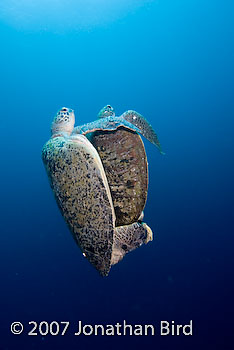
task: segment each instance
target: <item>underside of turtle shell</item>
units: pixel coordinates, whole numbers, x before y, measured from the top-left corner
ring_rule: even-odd
[[[113,131],[98,131],[94,132],[91,138],[92,143],[98,152],[103,164],[110,189],[116,216],[116,222],[115,226],[127,225],[136,222],[139,218],[145,206],[147,197],[148,183],[148,164],[144,146],[140,136],[137,133],[123,127]]]

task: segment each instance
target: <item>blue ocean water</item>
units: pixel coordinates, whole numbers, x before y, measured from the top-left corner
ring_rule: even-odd
[[[233,342],[233,217],[234,83],[234,5],[232,1],[201,0],[77,1],[2,1],[0,7],[0,33],[1,45],[0,66],[1,132],[1,290],[1,319],[0,350],[29,349],[136,349],[146,347],[150,349],[231,349]],[[84,258],[72,238],[55,203],[41,159],[41,148],[50,136],[50,125],[55,112],[63,106],[72,107],[76,113],[77,125],[94,120],[99,110],[106,104],[114,105],[118,115],[128,109],[133,109],[144,115],[156,130],[166,155],[162,157],[154,146],[144,139],[148,157],[150,174],[148,199],[145,211],[145,220],[154,232],[154,241],[127,255],[123,261],[114,267],[107,278],[102,278]],[[73,336],[78,320],[86,324],[122,324],[125,319],[128,324],[154,324],[156,336]],[[70,328],[64,336],[29,336],[29,321],[39,322],[70,321]],[[160,336],[160,322],[164,320],[184,325],[193,320],[193,336]],[[20,321],[26,329],[19,335],[10,334],[10,326],[13,321]]]

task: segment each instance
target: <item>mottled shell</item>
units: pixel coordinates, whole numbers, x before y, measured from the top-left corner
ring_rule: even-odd
[[[110,189],[116,216],[116,226],[127,225],[136,222],[139,218],[145,206],[147,197],[148,183],[148,164],[144,146],[140,136],[135,132],[123,127],[122,127],[114,131],[97,131],[93,133],[90,140],[98,152],[103,164]]]
[[[58,137],[50,139],[43,148],[42,154],[42,158],[45,165],[52,189],[61,212],[67,223],[74,237],[84,254],[102,275],[106,276],[110,270],[113,240],[113,236],[115,217],[110,191],[107,182],[103,167],[97,152],[90,142],[83,135],[76,135],[70,138]]]

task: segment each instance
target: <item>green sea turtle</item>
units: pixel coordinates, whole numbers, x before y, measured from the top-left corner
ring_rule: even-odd
[[[140,217],[144,209],[146,203],[148,187],[148,164],[146,155],[144,145],[140,136],[137,132],[137,129],[159,148],[160,152],[162,153],[160,144],[156,134],[153,129],[143,116],[134,111],[127,111],[119,117],[115,117],[115,112],[112,106],[106,105],[98,114],[99,120],[89,123],[84,126],[79,126],[74,129],[72,133],[79,133],[83,131],[92,143],[98,152],[104,167],[105,173],[109,184],[115,212],[116,216],[116,226],[127,225],[136,222]],[[118,123],[118,127],[114,130],[110,117],[113,117]],[[124,116],[133,122],[129,125]]]
[[[116,227],[115,223],[116,219],[110,190],[104,169],[100,158],[95,148],[85,136],[77,133],[72,133],[74,129],[75,119],[73,110],[64,107],[57,113],[52,124],[52,135],[48,142],[44,145],[42,152],[42,158],[57,202],[62,214],[65,219],[74,238],[80,247],[84,255],[95,267],[103,276],[107,276],[111,267],[123,258],[126,253],[151,240],[152,240],[152,231],[145,223],[137,222],[127,225]]]

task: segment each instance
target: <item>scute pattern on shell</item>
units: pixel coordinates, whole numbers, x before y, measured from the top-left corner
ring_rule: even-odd
[[[108,275],[110,269],[113,240],[113,221],[114,221],[112,209],[103,180],[103,176],[100,171],[100,169],[88,147],[76,142],[74,138],[66,139],[62,137],[56,137],[49,140],[43,148],[42,155],[43,161],[45,165],[52,189],[61,212],[67,223],[76,241],[88,259],[103,276]]]
[[[140,136],[133,131],[132,131],[123,127],[115,131],[108,131],[94,132],[90,140],[98,152],[102,161],[110,188],[116,216],[116,226],[128,225],[137,221],[144,209],[147,197],[148,183],[148,164],[144,146]]]

